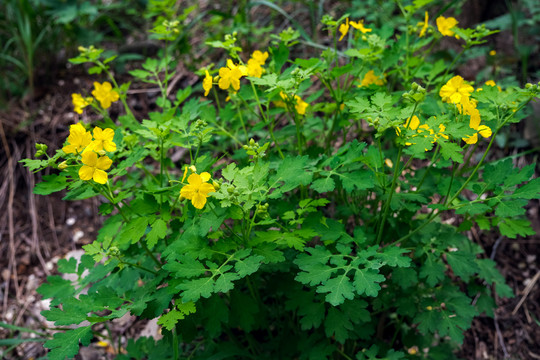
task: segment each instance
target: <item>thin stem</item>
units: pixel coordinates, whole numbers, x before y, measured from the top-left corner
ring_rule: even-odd
[[[402,171],[405,167],[399,172],[399,165],[403,148],[404,147],[400,145],[397,157],[395,163],[394,172],[391,187],[384,209],[381,221],[379,227],[376,242],[378,246],[382,239],[382,235],[387,216],[388,216],[390,205],[396,186],[398,178]],[[411,114],[409,118],[412,119],[416,110],[418,103],[415,103]],[[405,166],[409,164],[413,157],[411,157]],[[410,120],[405,130],[407,130],[411,122]]]
[[[176,328],[173,328],[172,334],[173,336],[173,358],[174,360],[178,360],[179,358],[179,350],[178,352],[179,345],[178,336],[176,330]]]
[[[159,275],[158,274],[157,272],[142,266],[135,263],[128,262],[121,259],[118,259],[121,263],[127,265],[138,268],[142,270],[146,271],[155,275]]]
[[[269,132],[273,142],[274,142],[277,152],[278,150],[279,156],[284,160],[284,156],[274,135],[273,130],[273,122],[271,123],[269,127],[269,122],[267,116],[266,117],[261,103],[254,84],[250,81],[253,92],[259,108],[260,114],[265,122],[267,124]]]
[[[248,135],[244,121],[242,114],[239,107],[237,107],[237,112],[239,116],[242,126],[245,136],[246,142],[248,139]]]
[[[151,258],[156,264],[159,267],[157,268],[161,268],[162,264],[159,261],[154,255],[148,248],[145,242],[141,241],[140,243],[144,249],[145,251]]]

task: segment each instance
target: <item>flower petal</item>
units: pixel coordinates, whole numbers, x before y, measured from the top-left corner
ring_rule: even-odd
[[[96,153],[92,151],[84,151],[82,155],[82,160],[83,164],[91,167],[95,167],[97,162],[97,159],[98,157]]]
[[[180,194],[181,196],[187,199],[191,200],[192,198],[196,193],[196,189],[194,186],[190,185],[186,185],[181,189]]]
[[[198,188],[202,182],[201,176],[195,173],[192,173],[188,178],[188,182],[189,184],[194,186],[194,187]]]
[[[102,156],[97,159],[96,165],[95,165],[97,169],[106,170],[112,165],[112,160],[107,156]]]
[[[203,182],[206,182],[210,180],[211,176],[208,172],[204,172],[200,174],[200,176]]]
[[[482,125],[478,127],[478,130],[481,136],[485,138],[487,138],[491,136],[492,134],[492,129],[485,125]]]
[[[79,176],[81,180],[89,180],[93,178],[95,168],[85,165],[83,165],[79,170]]]
[[[215,192],[215,187],[211,184],[207,183],[203,183],[199,188],[199,192],[205,195],[206,196],[208,196],[208,193],[213,192]]]
[[[192,197],[191,201],[194,207],[198,209],[202,209],[206,203],[207,199],[207,197],[202,194],[198,193]]]
[[[93,175],[93,180],[96,182],[101,184],[105,184],[107,182],[108,178],[108,176],[106,172],[102,170],[96,168]]]

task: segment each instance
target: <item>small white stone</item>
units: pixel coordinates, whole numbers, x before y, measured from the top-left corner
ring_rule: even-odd
[[[80,230],[79,230],[75,232],[73,236],[73,240],[76,244],[84,235],[84,232]]]

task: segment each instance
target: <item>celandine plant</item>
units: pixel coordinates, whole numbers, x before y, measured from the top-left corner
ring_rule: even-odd
[[[65,200],[78,200],[98,196],[102,201],[99,211],[106,218],[94,242],[83,247],[86,253],[79,261],[64,258],[58,262],[58,272],[78,275],[75,283],[53,275],[38,290],[52,305],[43,315],[63,330],[45,343],[50,360],[76,356],[81,345],[107,340],[114,348],[118,359],[357,359],[450,358],[476,315],[493,316],[494,296],[512,297],[511,290],[482,249],[463,234],[474,226],[486,231],[494,228],[508,238],[533,234],[523,208],[530,199],[539,198],[540,180],[532,180],[534,165],[514,169],[511,159],[493,159],[488,155],[500,129],[523,118],[523,108],[540,93],[538,85],[501,88],[491,81],[477,85],[451,73],[462,54],[494,32],[482,28],[462,29],[454,18],[438,17],[435,27],[427,11],[411,6],[401,7],[406,26],[401,31],[384,24],[380,29],[359,19],[324,17],[323,23],[333,37],[335,45],[314,58],[289,58],[298,34],[290,29],[278,35],[270,47],[249,53],[237,46],[235,34],[207,44],[225,50],[229,58],[219,67],[201,68],[203,95],[193,96],[191,88],[181,89],[174,98],[167,96],[167,83],[173,75],[174,61],[169,52],[159,59],[147,59],[140,70],[131,71],[135,81],[154,83],[162,89],[157,110],[138,122],[125,102],[128,84],[118,86],[100,49],[83,48],[73,63],[91,63],[96,79],[94,87],[73,95],[74,112],[95,111],[103,118],[95,126],[79,122],[71,126],[67,141],[49,158],[46,147],[38,144],[36,157],[46,156],[44,160],[24,160],[31,171],[51,167],[59,169],[36,186],[35,193],[45,195],[66,189]],[[125,339],[97,331],[101,326],[129,313],[141,321],[158,318],[163,338]],[[436,59],[431,49],[445,36],[464,46],[451,62]],[[175,37],[174,21],[154,27],[154,32],[168,41]],[[124,103],[126,114],[113,121],[106,110],[115,100]],[[173,149],[185,149],[185,156],[176,162],[171,159]]]

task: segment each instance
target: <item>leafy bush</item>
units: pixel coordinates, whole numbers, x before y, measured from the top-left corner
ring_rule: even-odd
[[[58,272],[78,275],[75,283],[53,275],[37,291],[51,300],[51,308],[42,314],[58,326],[74,326],[45,343],[51,360],[72,357],[97,336],[92,326],[131,314],[141,320],[159,318],[163,339],[130,339],[116,348],[118,359],[195,358],[401,359],[419,356],[440,359],[453,358],[451,350],[460,344],[475,315],[493,316],[493,292],[502,297],[514,296],[491,260],[463,234],[474,225],[485,231],[493,229],[510,238],[533,234],[523,206],[540,195],[538,179],[531,180],[535,167],[514,168],[510,158],[487,161],[497,134],[504,127],[523,119],[522,109],[539,93],[538,85],[501,88],[493,81],[477,85],[451,74],[461,55],[493,33],[484,27],[462,29],[454,18],[441,16],[433,20],[418,2],[401,8],[405,27],[395,28],[387,23],[378,28],[359,19],[323,17],[322,22],[334,41],[315,58],[292,58],[290,54],[300,34],[290,29],[278,34],[268,48],[246,53],[233,33],[207,44],[227,52],[229,57],[219,68],[201,68],[203,96],[189,86],[167,97],[167,84],[174,75],[174,59],[165,50],[162,57],[146,59],[141,69],[130,72],[136,81],[156,84],[163,92],[155,102],[160,109],[138,122],[125,101],[130,83],[119,85],[108,68],[115,57],[105,58],[102,49],[82,48],[72,64],[91,64],[89,71],[97,76],[93,87],[72,95],[75,112],[96,111],[103,119],[93,126],[82,122],[72,125],[66,143],[51,156],[44,145],[37,144],[36,159],[23,160],[32,172],[51,166],[60,170],[36,186],[35,193],[45,195],[66,189],[65,201],[98,197],[103,200],[99,211],[106,219],[95,241],[87,246],[81,261],[62,259],[58,264]],[[434,60],[431,50],[445,36],[464,47],[451,61]],[[152,30],[156,36],[171,43],[178,35],[177,22],[162,20]],[[108,107],[120,100],[126,113],[113,121],[108,114]],[[186,152],[178,160],[171,155],[177,150]],[[481,159],[472,156],[482,150]]]

